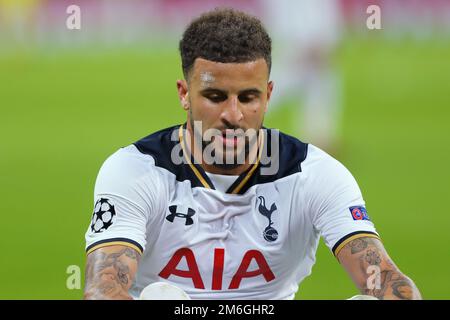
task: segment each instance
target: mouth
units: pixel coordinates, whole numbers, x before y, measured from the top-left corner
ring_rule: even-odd
[[[231,129],[221,130],[221,135],[217,135],[216,137],[217,137],[219,143],[226,147],[237,147],[240,142],[244,141],[245,135],[235,131],[235,130]]]
[[[217,137],[220,143],[227,147],[236,147],[238,142],[238,137],[233,134],[225,133],[227,132],[222,132],[222,135],[218,135]]]

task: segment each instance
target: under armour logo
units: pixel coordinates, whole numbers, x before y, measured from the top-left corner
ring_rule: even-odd
[[[171,222],[173,222],[176,216],[177,217],[186,219],[185,225],[192,225],[194,222],[192,218],[191,217],[195,214],[195,210],[188,208],[187,213],[183,213],[177,212],[177,206],[175,205],[171,205],[173,206],[169,206],[169,211],[172,213],[166,217],[167,220]]]
[[[265,240],[271,242],[275,241],[278,237],[278,233],[276,229],[272,227],[271,227],[273,223],[271,220],[271,216],[273,212],[277,210],[275,203],[272,204],[270,210],[266,207],[265,202],[265,198],[261,196],[257,197],[260,201],[260,203],[258,209],[261,214],[265,216],[269,220],[269,224],[265,229],[263,233],[263,236]]]

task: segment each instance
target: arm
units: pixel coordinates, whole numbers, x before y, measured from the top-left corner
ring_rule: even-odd
[[[337,255],[338,260],[344,267],[351,277],[354,282],[361,292],[361,294],[374,296],[379,299],[394,300],[410,300],[421,299],[421,295],[414,282],[402,273],[390,258],[380,240],[375,238],[361,237],[347,243]]]
[[[111,246],[100,248],[90,253],[87,258],[86,269],[86,276],[84,294],[84,299],[110,299],[115,300],[128,299],[132,299],[128,292],[134,279],[137,269],[140,257],[139,253],[135,250],[126,246],[118,245]]]

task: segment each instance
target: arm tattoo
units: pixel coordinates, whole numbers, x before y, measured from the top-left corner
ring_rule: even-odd
[[[347,255],[354,256],[359,262],[359,269],[358,273],[362,272],[366,280],[374,276],[378,277],[378,281],[375,281],[375,286],[369,285],[369,281],[361,285],[361,290],[364,294],[376,296],[379,299],[420,299],[421,297],[419,292],[413,281],[403,274],[398,269],[386,253],[383,246],[379,240],[372,238],[365,237],[356,239],[348,243],[346,247]],[[368,271],[373,269],[375,265],[375,270],[379,270],[378,274],[374,274]]]
[[[410,284],[407,280],[399,280],[393,283],[392,284],[393,292],[395,296],[396,296],[400,299],[412,299],[413,295],[412,288]]]
[[[366,251],[365,260],[369,265],[380,265],[381,261],[381,257],[379,252],[377,250],[369,249]]]
[[[351,253],[354,254],[358,253],[367,248],[368,244],[366,240],[364,239],[359,238],[350,242],[349,245],[351,249]]]
[[[110,253],[106,253],[101,250],[97,250],[88,255],[86,269],[85,299],[130,299],[128,292],[135,274],[130,270],[130,266],[136,266],[140,257],[136,251],[130,248],[124,248],[118,251]]]
[[[376,297],[381,300],[386,298],[389,299],[393,299],[410,300],[414,299],[414,290],[417,290],[413,282],[408,278],[399,272],[395,271],[381,271],[381,284],[380,288],[376,288],[372,289],[365,288],[364,291],[365,294],[372,295]]]

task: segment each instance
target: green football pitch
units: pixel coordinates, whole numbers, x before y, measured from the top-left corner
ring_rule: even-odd
[[[0,56],[0,176],[2,249],[0,256],[0,299],[80,299],[83,290],[66,288],[67,266],[76,265],[84,269],[84,234],[90,221],[93,204],[93,189],[97,171],[106,157],[118,149],[154,131],[184,121],[185,116],[177,99],[175,80],[181,77],[180,64],[176,50],[142,48],[110,51],[92,48],[73,52],[57,49],[22,51]],[[450,299],[450,213],[447,207],[450,191],[450,44],[440,40],[419,42],[365,39],[345,42],[336,57],[343,83],[344,112],[342,122],[343,137],[338,157],[355,176],[363,192],[369,213],[377,228],[389,253],[401,270],[415,281],[426,299]],[[358,293],[356,288],[325,245],[321,243],[312,275],[301,284],[297,299],[343,299]],[[296,135],[297,109],[290,104],[267,115],[265,125]]]

